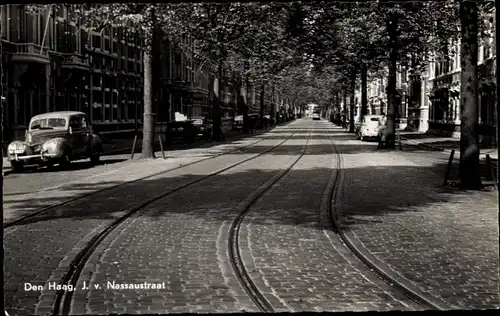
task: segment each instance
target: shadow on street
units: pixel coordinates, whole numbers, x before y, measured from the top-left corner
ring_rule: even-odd
[[[188,174],[177,177],[170,177],[167,173],[163,179],[147,180],[129,184],[87,197],[63,207],[63,211],[49,212],[30,219],[22,225],[28,226],[37,223],[68,218],[74,220],[97,219],[111,219],[124,208],[115,208],[121,203],[114,204],[124,197],[131,196],[135,200],[147,199],[153,192],[160,193],[203,177],[203,174]],[[270,178],[280,170],[265,170],[258,169],[247,171],[214,176],[194,186],[203,185],[204,195],[209,196],[218,196],[225,194],[223,190],[237,190],[246,186],[246,183],[252,183],[257,175],[264,178]],[[392,181],[387,175],[387,170],[403,179],[410,179],[415,174],[430,172],[439,177],[443,175],[448,161],[444,158],[431,166],[379,166],[375,167],[371,166],[346,170],[360,175],[367,174],[371,175],[365,181],[379,181],[382,188],[386,181]],[[370,215],[375,215],[379,213],[404,212],[404,208],[409,204],[413,206],[446,202],[453,198],[453,195],[463,195],[468,192],[441,186],[441,181],[426,184],[432,189],[430,196],[421,196],[418,200],[410,201],[401,201],[401,205],[384,204],[383,195],[377,198],[377,206],[369,209]],[[27,201],[6,201],[5,206],[12,209],[15,214],[17,209],[24,214],[28,211],[59,202],[57,198],[38,198]],[[143,216],[158,217],[170,213],[180,213],[187,212],[194,216],[200,216],[209,221],[219,221],[223,218],[205,217],[204,213],[187,210],[178,203],[178,208],[169,203],[157,212],[144,212]],[[122,182],[102,182],[98,186],[94,183],[69,184],[58,189],[60,191],[70,191],[71,197],[87,194],[89,190],[118,184]],[[333,170],[329,169],[320,169],[314,168],[305,170],[293,170],[288,173],[293,178],[298,177],[310,181]],[[360,153],[376,150],[369,150],[363,146],[352,146],[344,145],[339,148],[342,153]],[[272,154],[279,155],[291,154],[303,147],[297,146],[286,146],[277,150]],[[322,155],[327,154],[333,158],[331,151],[327,152],[319,147],[308,149],[311,155]],[[458,172],[451,172],[450,180],[457,179]],[[250,150],[243,153],[254,152],[265,149],[265,145],[256,150]],[[216,205],[202,205],[204,209],[215,207],[217,206]],[[284,218],[282,224],[287,224]],[[60,200],[65,201],[67,197]],[[189,191],[190,187],[184,190]],[[455,171],[459,168],[455,166]]]

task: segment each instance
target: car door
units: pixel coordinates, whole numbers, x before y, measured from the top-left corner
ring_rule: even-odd
[[[81,120],[82,128],[85,132],[84,142],[83,145],[84,147],[83,152],[87,154],[87,155],[91,155],[91,153],[92,139],[93,135],[89,118],[85,115],[81,117]]]
[[[71,138],[72,154],[75,155],[81,155],[85,153],[86,147],[85,143],[86,139],[86,130],[82,126],[82,116],[78,115],[70,117],[70,126],[72,130]]]

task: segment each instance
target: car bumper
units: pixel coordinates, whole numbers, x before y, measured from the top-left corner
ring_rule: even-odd
[[[361,135],[362,137],[369,138],[375,138],[379,136],[378,132],[362,132]]]
[[[41,154],[26,155],[12,154],[8,154],[8,159],[12,164],[12,162],[16,162],[21,163],[26,165],[31,164],[37,164],[49,161],[55,159],[60,158],[61,155],[57,154],[49,153],[39,153]]]

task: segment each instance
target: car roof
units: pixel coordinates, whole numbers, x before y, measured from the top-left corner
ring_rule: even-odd
[[[206,117],[204,116],[193,116],[188,119],[203,119]]]
[[[85,113],[77,111],[59,111],[55,112],[50,112],[37,115],[33,116],[31,120],[41,119],[48,118],[66,118],[77,115],[86,115]]]

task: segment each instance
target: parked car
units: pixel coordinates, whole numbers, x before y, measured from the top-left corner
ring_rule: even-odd
[[[243,123],[244,117],[243,115],[239,115],[234,117],[232,126],[232,130],[239,131],[243,130]]]
[[[187,121],[171,121],[167,123],[167,127],[166,140],[169,145],[175,142],[189,143],[193,142],[198,134],[198,130],[190,121],[186,120]]]
[[[365,115],[362,122],[357,135],[358,139],[363,140],[377,138],[379,133],[379,120],[383,117],[380,115]]]
[[[73,160],[86,158],[90,158],[92,163],[98,163],[103,150],[102,142],[99,136],[93,132],[90,120],[85,113],[73,111],[64,111],[60,112],[51,112],[37,115],[31,118],[24,142],[15,140],[9,144],[7,151],[8,159],[14,172],[19,172],[27,165],[46,166],[52,167],[55,163],[63,168],[67,168]]]
[[[211,137],[212,133],[212,124],[209,123],[206,117],[202,116],[193,116],[195,117],[191,117],[188,121],[196,128],[197,132],[197,133],[196,137],[200,137],[205,139],[209,139]]]

